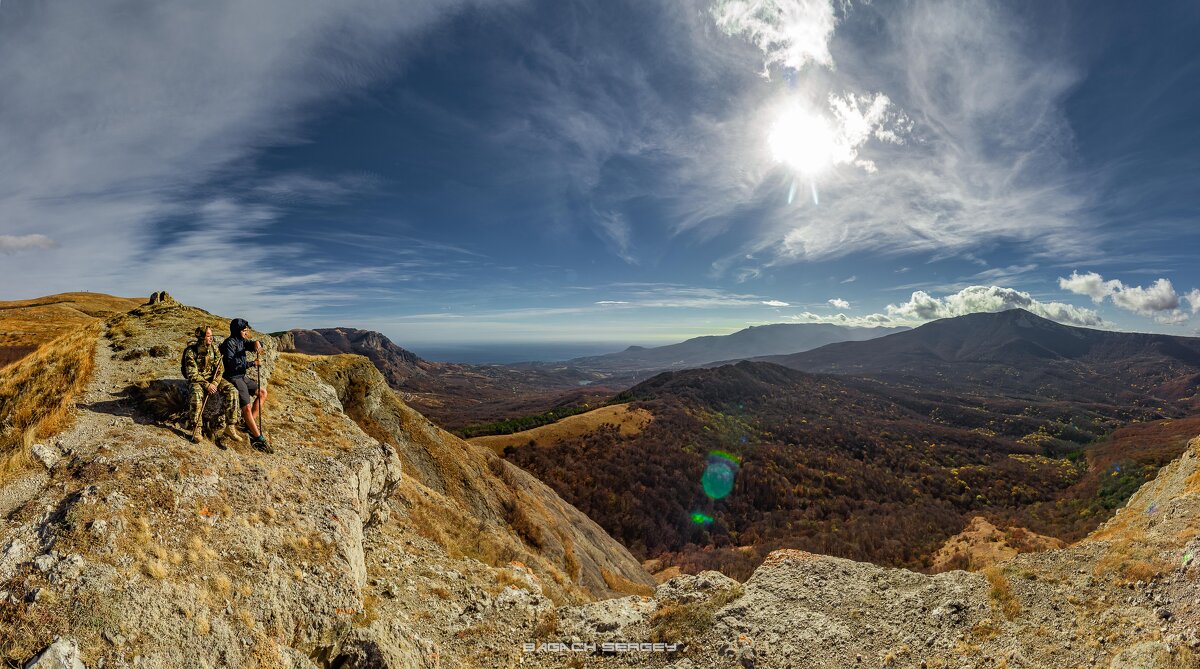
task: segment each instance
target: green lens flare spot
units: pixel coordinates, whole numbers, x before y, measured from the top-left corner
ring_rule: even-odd
[[[731,493],[739,466],[739,459],[735,455],[720,451],[712,451],[707,458],[707,465],[702,476],[701,483],[705,493],[711,499],[722,499]]]
[[[692,522],[699,525],[708,525],[712,523],[713,519],[712,517],[700,512],[693,512],[691,515]]]

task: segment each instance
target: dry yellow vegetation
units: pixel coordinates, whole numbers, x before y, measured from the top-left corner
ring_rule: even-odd
[[[0,370],[0,417],[4,418],[0,431],[0,476],[22,467],[35,440],[51,436],[65,427],[76,396],[87,387],[93,372],[95,351],[100,331],[99,322],[94,322],[41,346],[32,354],[17,364]]]
[[[125,298],[96,293],[75,292],[17,301],[0,301],[0,368],[13,363],[32,353],[39,346],[80,328],[116,313],[122,313],[134,308],[146,301],[141,298]]]
[[[491,449],[498,454],[502,454],[507,446],[523,446],[533,442],[537,445],[550,445],[581,438],[601,426],[607,424],[616,425],[620,433],[625,436],[635,435],[644,430],[653,419],[653,415],[645,409],[636,409],[627,404],[616,404],[602,407],[594,410],[568,417],[551,424],[511,434],[476,437],[467,441]]]

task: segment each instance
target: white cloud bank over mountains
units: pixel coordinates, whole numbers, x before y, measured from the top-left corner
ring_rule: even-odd
[[[997,286],[970,286],[947,296],[935,297],[923,291],[915,291],[906,303],[887,305],[885,312],[851,317],[841,313],[830,316],[805,312],[792,316],[793,320],[804,322],[824,322],[846,325],[867,326],[915,325],[933,320],[983,312],[997,312],[1017,308],[1024,309],[1036,315],[1065,324],[1079,326],[1100,326],[1106,324],[1096,311],[1058,302],[1041,302],[1029,293]]]
[[[1107,299],[1117,307],[1140,315],[1150,317],[1160,324],[1177,325],[1186,322],[1189,317],[1180,307],[1182,299],[1189,303],[1193,315],[1200,311],[1200,289],[1194,289],[1181,297],[1169,279],[1160,278],[1147,287],[1128,285],[1117,279],[1105,280],[1102,275],[1092,271],[1084,274],[1073,271],[1070,277],[1059,277],[1059,288],[1090,297],[1094,303],[1101,304]]]

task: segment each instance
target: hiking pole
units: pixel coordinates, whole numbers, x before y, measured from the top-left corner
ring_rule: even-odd
[[[207,386],[205,387],[206,392],[202,402],[200,414],[202,420],[205,407],[206,407],[207,399],[216,392],[207,392]],[[209,381],[209,385],[215,384],[217,375],[221,369],[221,365],[215,365],[212,377]]]
[[[265,402],[260,395],[255,401],[260,403],[258,415],[258,425],[260,436],[265,437]],[[261,378],[263,356],[261,343],[259,343],[256,353],[258,365],[256,365],[256,373],[257,379],[258,391],[260,394],[263,390]]]

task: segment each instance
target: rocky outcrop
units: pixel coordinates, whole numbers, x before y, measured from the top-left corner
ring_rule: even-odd
[[[224,332],[226,319],[162,299],[109,320],[95,356],[95,372],[67,430],[40,443],[27,466],[0,474],[0,660],[7,663],[46,662],[56,635],[77,643],[77,657],[88,666],[195,667],[437,667],[454,630],[504,619],[533,627],[537,613],[554,604],[586,601],[650,578],[623,548],[529,476],[494,467],[484,454],[433,427],[397,400],[374,368],[358,355],[316,359],[278,353],[276,339],[264,336],[263,377],[270,396],[262,419],[276,451],[268,456],[241,444],[190,443],[186,425],[159,418],[140,391],[146,380],[178,377],[178,357],[198,325]],[[128,351],[165,350],[167,354],[130,356]],[[470,643],[456,653],[470,657],[479,647]],[[526,511],[526,503],[544,505],[547,511]],[[431,568],[438,570],[423,580],[416,571]]]
[[[349,328],[329,328],[315,330],[293,329],[283,334],[290,339],[291,350],[312,355],[332,355],[347,353],[362,355],[371,361],[394,387],[402,387],[413,377],[422,377],[427,375],[421,360],[417,355],[397,345],[379,332]]]
[[[436,426],[400,401],[370,362],[358,356],[327,356],[307,359],[304,364],[335,390],[344,413],[353,418],[367,433],[396,446],[407,471],[424,486],[448,498],[464,510],[473,521],[486,528],[514,528],[520,538],[515,558],[537,566],[543,561],[562,574],[571,574],[572,582],[597,597],[616,592],[612,583],[626,583],[627,592],[652,586],[654,581],[626,550],[592,521],[531,475],[501,459],[486,448],[461,440]],[[561,592],[566,598],[570,587]]]
[[[1200,439],[1193,440],[1187,452],[1148,482],[1110,522],[1075,547],[1018,554],[977,574],[958,570],[929,575],[792,550],[775,551],[741,587],[714,573],[678,577],[659,586],[652,599],[624,598],[558,610],[557,637],[597,644],[642,640],[688,643],[686,651],[643,652],[639,666],[847,668],[868,667],[1089,667],[1179,669],[1200,668],[1200,520]],[[549,651],[533,653],[526,663],[538,667],[561,666],[563,654]]]
[[[146,304],[146,306],[153,306],[163,304],[172,304],[177,302],[165,291],[153,292]]]
[[[58,638],[43,651],[24,665],[23,669],[86,669],[81,659],[77,642],[72,639]]]
[[[191,444],[180,427],[153,418],[130,388],[145,378],[176,375],[173,355],[126,357],[124,351],[163,346],[177,353],[197,324],[223,325],[223,319],[178,304],[162,303],[111,319],[95,356],[95,374],[67,430],[40,441],[39,455],[4,468],[0,483],[0,662],[21,667],[286,667],[290,668],[580,666],[847,668],[870,667],[1088,667],[1192,669],[1200,646],[1200,439],[1141,489],[1114,518],[1083,542],[1067,548],[1019,554],[976,573],[954,570],[931,576],[794,550],[775,551],[744,584],[715,572],[678,576],[658,585],[601,529],[522,471],[439,430],[388,392],[381,376],[362,357],[279,355],[272,339],[264,355],[270,392],[265,418],[277,452],[267,456],[242,445]]]

